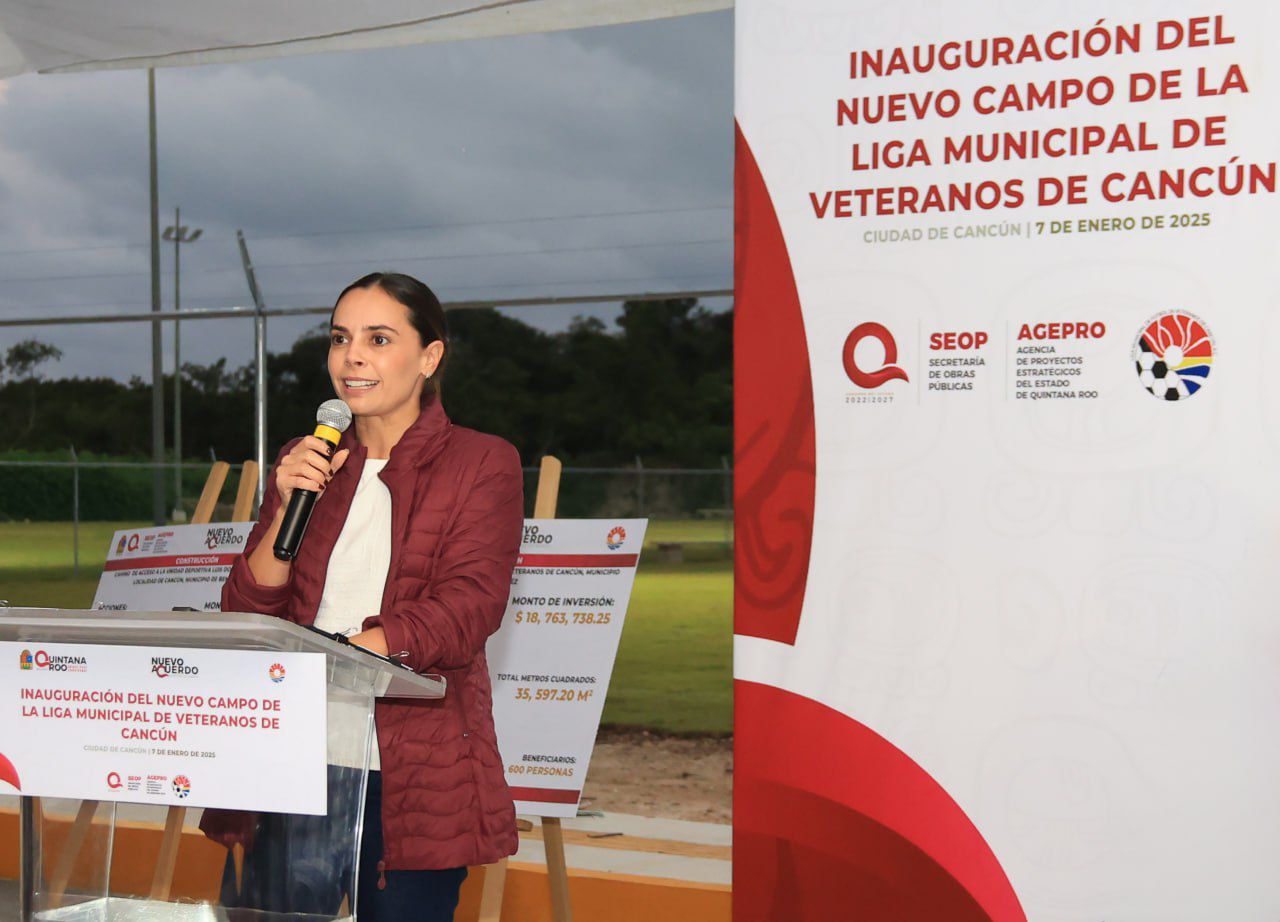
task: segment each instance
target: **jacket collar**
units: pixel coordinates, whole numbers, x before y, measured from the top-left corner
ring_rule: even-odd
[[[426,465],[436,458],[445,445],[453,425],[445,413],[438,394],[424,390],[420,412],[417,418],[392,449],[385,471],[393,471]],[[350,461],[360,461],[356,468],[362,468],[368,452],[367,448],[358,442],[354,424],[342,435],[338,447],[350,449],[352,454]]]

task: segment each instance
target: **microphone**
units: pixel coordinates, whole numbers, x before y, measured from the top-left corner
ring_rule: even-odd
[[[296,488],[291,495],[289,504],[273,547],[274,557],[286,562],[295,558],[303,537],[318,494],[314,491]],[[313,434],[336,448],[342,433],[350,426],[352,415],[350,408],[342,399],[331,399],[321,404],[316,415],[317,425]]]

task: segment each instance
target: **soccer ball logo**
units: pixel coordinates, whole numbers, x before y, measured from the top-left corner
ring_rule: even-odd
[[[1145,324],[1134,341],[1132,356],[1141,383],[1151,394],[1159,399],[1174,401],[1191,397],[1205,384],[1212,366],[1215,348],[1212,335],[1202,320],[1190,313],[1176,310],[1156,315]]]

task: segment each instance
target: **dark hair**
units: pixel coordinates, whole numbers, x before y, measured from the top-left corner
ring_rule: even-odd
[[[428,382],[428,387],[438,393],[449,354],[448,328],[443,307],[434,292],[423,282],[406,274],[387,272],[374,272],[364,276],[347,286],[336,299],[334,309],[344,296],[354,289],[366,289],[377,286],[407,308],[411,324],[418,333],[423,347],[440,340],[445,346],[445,354]],[[329,321],[333,323],[333,311]]]

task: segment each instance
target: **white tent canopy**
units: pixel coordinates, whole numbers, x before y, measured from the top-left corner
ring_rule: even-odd
[[[580,28],[713,11],[732,7],[732,0],[393,0],[89,0],[0,0],[0,78],[33,71],[56,72],[224,63],[315,52],[350,50]]]

